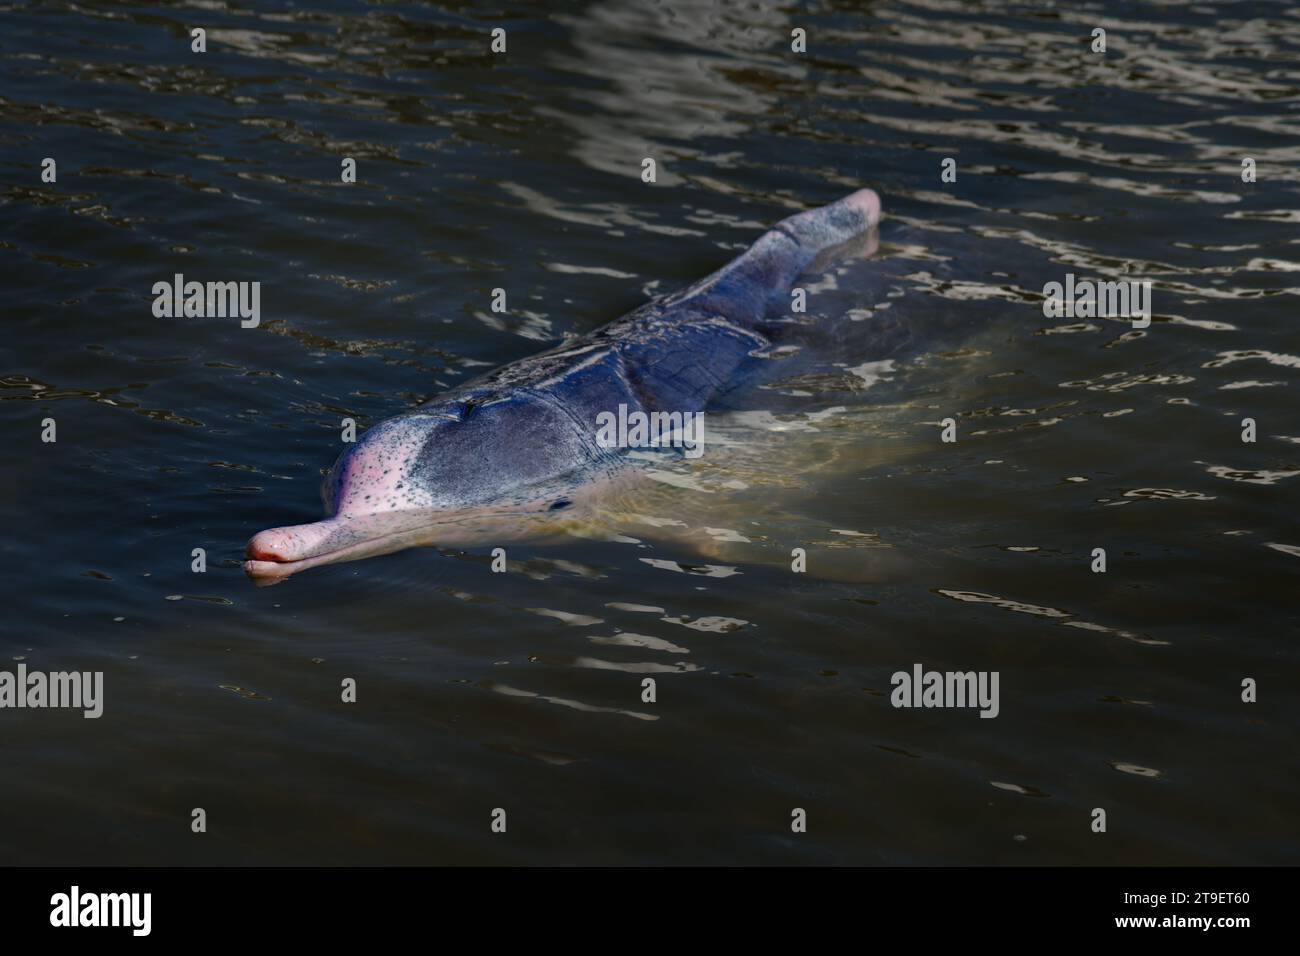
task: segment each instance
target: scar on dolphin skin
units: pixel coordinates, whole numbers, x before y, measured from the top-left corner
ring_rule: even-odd
[[[637,471],[632,451],[598,442],[598,416],[621,407],[641,413],[699,413],[746,382],[774,344],[768,331],[760,331],[774,296],[787,295],[801,274],[853,240],[873,235],[882,213],[878,195],[864,188],[837,202],[783,219],[730,264],[686,289],[655,300],[573,342],[509,364],[443,394],[410,411],[376,424],[338,456],[321,489],[327,516],[320,522],[262,530],[247,543],[244,570],[257,584],[272,584],[306,568],[378,555],[420,545],[462,547],[564,536],[580,509]]]

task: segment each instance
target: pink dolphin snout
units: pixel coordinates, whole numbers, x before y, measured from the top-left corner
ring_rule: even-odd
[[[308,524],[267,529],[256,534],[247,544],[246,555],[250,560],[266,562],[290,562],[304,559],[318,553],[332,535],[331,521],[322,521]]]
[[[339,515],[309,524],[271,528],[255,534],[246,547],[245,572],[259,584],[275,583],[299,571],[318,566],[383,554],[404,548],[432,542],[446,533],[445,515],[426,509],[408,509],[362,515]]]
[[[247,543],[244,570],[251,577],[271,583],[304,568],[327,562],[338,549],[339,522],[336,518],[300,525],[271,528],[258,533]]]

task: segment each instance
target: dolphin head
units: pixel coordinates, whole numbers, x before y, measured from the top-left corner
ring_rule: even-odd
[[[589,477],[592,466],[610,466],[605,453],[571,415],[544,394],[523,392],[488,401],[448,400],[378,423],[342,452],[325,478],[321,492],[327,517],[319,522],[267,529],[254,536],[246,546],[245,572],[260,583],[272,583],[306,568],[382,554],[422,544],[458,547],[529,537],[555,530],[550,516],[571,504],[573,491]]]

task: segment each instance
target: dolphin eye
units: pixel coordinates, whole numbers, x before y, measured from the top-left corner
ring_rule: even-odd
[[[572,503],[566,499],[559,499],[551,504],[548,511],[554,511],[561,510],[569,506]]]

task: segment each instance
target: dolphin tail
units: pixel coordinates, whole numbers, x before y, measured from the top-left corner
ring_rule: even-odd
[[[750,249],[720,270],[667,301],[666,305],[692,308],[721,314],[734,321],[750,324],[764,318],[770,296],[785,294],[820,254],[870,233],[881,220],[881,201],[873,190],[865,188],[826,206],[806,211],[784,219],[758,239]]]
[[[787,218],[778,223],[767,235],[780,234],[793,240],[798,248],[789,252],[802,271],[817,254],[863,235],[879,224],[882,215],[880,198],[873,190],[864,188],[826,206],[806,211]]]

